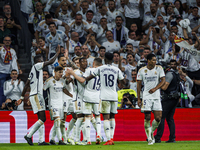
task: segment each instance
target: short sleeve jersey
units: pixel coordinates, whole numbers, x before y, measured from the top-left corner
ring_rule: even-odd
[[[99,103],[100,97],[99,98],[100,94],[100,81],[99,76],[96,76],[96,77],[92,79],[86,83],[85,88],[84,94],[83,101],[91,103]],[[86,77],[90,76],[95,69],[96,68],[88,68],[84,74],[82,75],[85,77]]]
[[[104,65],[95,69],[92,74],[94,76],[99,76],[101,85],[101,90],[100,97],[102,101],[116,101],[118,100],[118,96],[116,91],[117,83],[117,79],[119,80],[123,80],[124,78],[122,73],[120,69],[111,65]]]
[[[28,78],[30,81],[30,89],[31,87],[30,96],[32,96],[38,94],[43,95],[43,69],[42,71],[44,63],[45,62],[40,62],[42,63],[38,63],[32,66],[31,72],[29,74],[29,78]]]
[[[149,91],[150,90],[154,88],[159,84],[160,78],[164,77],[165,75],[163,68],[159,65],[156,65],[153,69],[149,70],[146,66],[140,69],[137,75],[137,80],[142,80],[144,84],[143,99],[160,99],[160,90],[156,90],[154,93],[150,94]]]
[[[50,77],[52,78],[47,79],[44,84],[44,90],[48,89],[49,87],[50,99],[50,105],[54,108],[58,108],[62,109],[63,107],[63,87],[65,87],[65,80],[61,78],[61,79],[57,81],[54,77]]]

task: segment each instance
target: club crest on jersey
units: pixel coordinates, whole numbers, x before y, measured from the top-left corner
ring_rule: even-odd
[[[45,24],[44,28],[46,29],[47,27]]]
[[[147,74],[147,70],[144,70],[145,74],[146,76]]]
[[[52,37],[48,38],[51,40],[52,40]]]
[[[62,40],[60,38],[57,39]]]
[[[3,51],[5,54],[5,49]]]
[[[118,47],[117,44],[116,47]]]
[[[155,70],[155,75],[157,75],[157,72]]]

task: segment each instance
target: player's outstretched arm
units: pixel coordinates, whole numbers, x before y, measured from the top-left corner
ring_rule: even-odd
[[[26,83],[22,92],[21,97],[17,102],[17,106],[21,104],[24,99],[25,94],[27,90],[28,88],[29,90],[30,84],[30,80],[28,79]]]
[[[44,67],[49,65],[53,64],[60,53],[60,45],[58,45],[56,54],[48,61],[45,61],[44,63]]]
[[[65,49],[65,54],[64,55],[66,58],[71,68],[72,67],[74,69],[79,69],[79,67],[77,67],[75,63],[71,60],[69,58],[68,49]]]
[[[161,82],[154,88],[150,90],[149,91],[150,94],[154,93],[154,92],[162,87],[165,83],[165,77],[162,77],[161,80]]]
[[[141,104],[140,94],[141,90],[142,80],[137,80],[137,90],[138,102],[138,106],[141,107],[141,106],[142,102]]]
[[[89,81],[95,77],[96,76],[93,76],[92,74],[84,79],[87,81]]]
[[[65,94],[73,98],[73,95],[65,88],[64,87],[63,91]]]

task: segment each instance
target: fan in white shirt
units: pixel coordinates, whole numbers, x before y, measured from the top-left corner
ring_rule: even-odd
[[[119,51],[121,48],[120,43],[118,41],[114,41],[113,36],[113,35],[112,31],[108,30],[107,32],[106,30],[106,35],[107,41],[102,44],[102,47],[103,45],[106,49],[106,53],[107,52],[113,53],[115,51]]]

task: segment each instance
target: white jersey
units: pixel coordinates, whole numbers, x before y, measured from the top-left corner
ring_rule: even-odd
[[[96,77],[92,79],[86,83],[85,88],[83,100],[84,102],[93,103],[94,103],[98,104],[100,99],[100,81],[99,76],[96,76]],[[85,77],[87,77],[91,75],[92,73],[96,68],[88,68],[84,74],[82,75]]]
[[[46,36],[50,31],[48,26],[45,21],[46,20],[42,20],[38,25],[37,27],[37,31],[40,32],[41,32],[41,36],[43,37],[47,37]],[[62,25],[62,21],[61,21],[57,19],[53,19],[53,21],[56,25],[57,26],[61,26]]]
[[[82,101],[83,97],[83,96],[85,88],[84,83],[82,84],[79,82],[74,78],[74,92],[75,94],[73,96],[73,100],[81,99]],[[75,71],[75,75],[76,74],[81,77],[83,77],[84,72],[82,72],[82,71],[78,69],[73,71]]]
[[[112,43],[108,41],[105,42],[101,45],[104,46],[106,48],[106,52],[114,53],[112,52],[116,51],[119,51],[121,48],[120,43],[117,41],[112,42]]]
[[[94,76],[98,76],[100,77],[101,89],[100,97],[102,101],[118,101],[118,95],[116,91],[117,83],[117,79],[122,80],[124,79],[123,75],[120,69],[111,65],[104,65],[95,69],[92,74]]]
[[[71,12],[69,11],[68,10],[66,14],[64,14],[61,12],[59,12],[58,17],[59,21],[60,19],[61,21],[67,23],[65,24],[69,24],[72,20],[73,18],[71,16]]]
[[[31,73],[30,71],[28,80],[30,80],[30,88],[31,88],[30,92],[30,96],[32,96],[38,94],[43,95],[43,68],[44,62],[40,62],[42,63],[36,63],[36,64],[32,66]]]
[[[137,80],[142,80],[144,84],[143,99],[160,99],[160,89],[156,90],[153,94],[150,94],[149,91],[150,90],[154,88],[159,84],[160,78],[164,77],[165,75],[163,68],[159,65],[156,65],[153,69],[149,70],[146,66],[140,69],[137,75]]]
[[[73,21],[69,24],[70,28],[70,32],[77,32],[78,33],[80,38],[84,36],[85,30],[86,28],[88,31],[89,27],[89,24],[84,20],[83,19],[81,25],[77,26],[79,25],[76,25],[75,20],[71,20]]]
[[[56,34],[54,37],[51,33],[51,32],[47,34],[46,39],[46,46],[50,48],[50,52],[48,53],[56,53],[56,49],[58,45],[65,47],[65,43],[68,39],[67,35],[62,31],[60,30],[56,30]]]
[[[66,88],[69,92],[70,93],[73,95],[74,95],[73,85],[71,81],[69,84],[66,84]],[[73,98],[69,96],[64,93],[63,94],[63,99],[66,100],[71,99]],[[63,78],[65,75],[65,71],[66,73],[67,69],[72,69],[69,67],[65,67],[65,69],[63,71]],[[54,70],[52,73],[53,76],[55,76]],[[73,76],[71,76],[69,77],[73,78]]]
[[[59,108],[62,109],[63,107],[63,87],[67,86],[65,84],[65,80],[61,78],[61,79],[57,81],[54,77],[51,77],[45,81],[44,86],[44,90],[47,90],[49,88],[50,97],[49,100],[50,98],[50,103],[51,107],[55,108]]]
[[[88,59],[87,57],[87,65],[88,63],[87,67],[93,67],[93,62],[95,58],[96,57],[94,57],[90,55]]]

